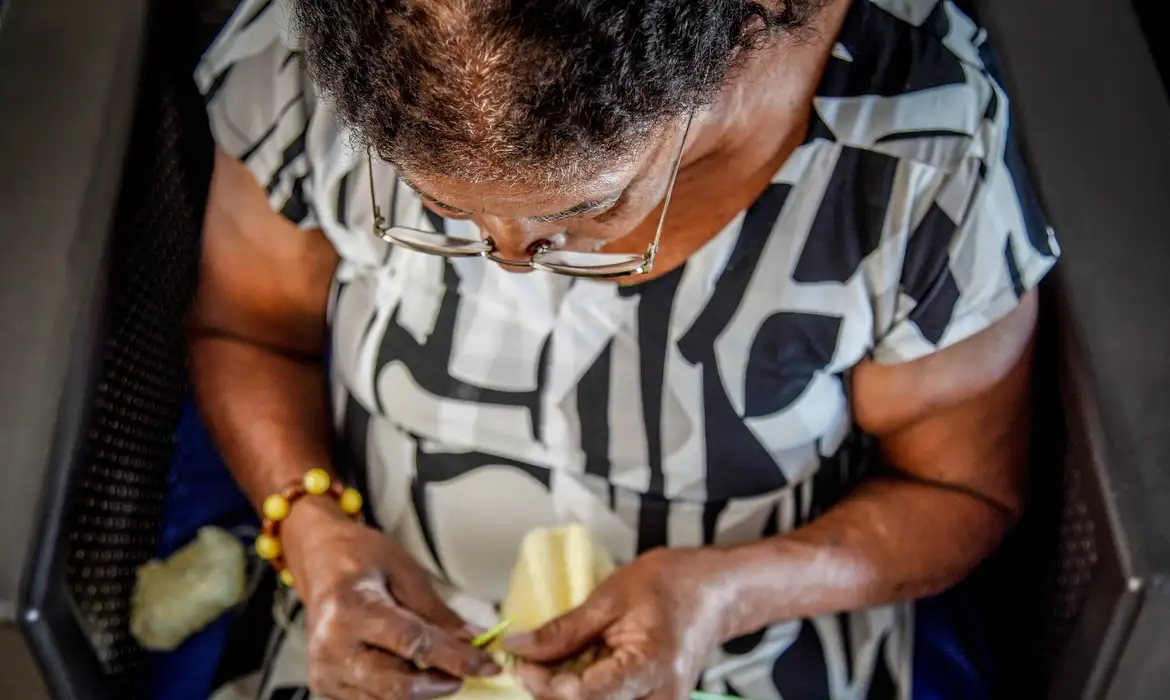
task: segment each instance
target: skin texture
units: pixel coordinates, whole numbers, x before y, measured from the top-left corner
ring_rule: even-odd
[[[653,272],[642,280],[674,270],[760,196],[789,154],[803,141],[812,98],[832,46],[826,37],[835,37],[849,3],[840,2],[824,10],[816,28],[820,38],[800,43],[779,41],[753,54],[714,106],[695,114],[664,229],[663,243]],[[478,179],[457,179],[434,173],[403,170],[403,177],[422,195],[426,205],[441,216],[473,219],[506,259],[527,260],[526,250],[537,240],[551,240],[562,249],[640,254],[652,242],[669,180],[671,162],[679,146],[686,116],[665,126],[627,160],[586,179],[570,178],[551,186],[535,176],[530,183],[495,182]],[[549,221],[539,220],[591,200],[607,201],[617,197],[611,207],[590,214]]]
[[[191,320],[191,360],[197,403],[234,476],[258,509],[265,496],[300,478],[309,467],[328,465],[330,440],[325,377],[320,359],[326,341],[325,310],[336,253],[319,231],[301,231],[270,209],[265,193],[242,165],[218,151],[205,223],[202,272]],[[458,678],[493,675],[499,671],[485,654],[470,647],[471,630],[436,597],[423,570],[388,535],[348,520],[330,499],[309,497],[293,508],[283,526],[282,544],[307,612],[311,686],[337,700],[388,698],[423,699],[448,695],[459,687]],[[414,663],[434,670],[420,672]]]
[[[304,539],[337,554],[320,565],[331,567],[315,577],[305,591],[310,684],[318,692],[332,699],[366,695],[378,698],[428,698],[456,692],[460,678],[497,675],[501,669],[485,654],[468,645],[476,632],[445,606],[430,586],[429,578],[402,549],[379,532],[365,527],[353,527],[334,532],[329,529],[307,532]]]
[[[812,523],[791,533],[737,547],[652,551],[618,570],[581,608],[508,645],[521,656],[520,677],[539,699],[672,699],[686,697],[710,648],[724,640],[779,620],[890,603],[936,592],[958,581],[993,550],[1019,513],[1028,428],[1029,378],[1036,301],[1029,295],[1014,313],[977,336],[922,360],[896,366],[858,365],[852,375],[855,416],[861,426],[878,437],[889,468]],[[191,321],[192,370],[199,407],[235,477],[256,505],[312,467],[329,466],[330,431],[321,355],[326,342],[325,307],[337,255],[319,231],[301,231],[270,209],[265,193],[244,166],[218,152],[205,225],[201,279]],[[438,600],[421,568],[389,536],[344,518],[330,499],[308,497],[297,504],[285,524],[282,545],[307,611],[311,687],[334,700],[437,697],[453,692],[462,678],[491,675],[498,669],[468,643],[473,632]],[[822,11],[815,40],[761,49],[728,86],[718,103],[695,117],[654,275],[673,270],[755,198],[804,134],[811,96],[848,3],[839,1]],[[681,124],[669,124],[626,160],[588,180],[526,187],[405,172],[417,189],[474,217],[505,253],[519,258],[530,242],[562,231],[568,248],[640,253],[649,242]],[[619,190],[625,193],[612,212],[551,222],[531,220]],[[601,642],[611,652],[577,675],[554,674],[555,662]]]
[[[517,668],[524,685],[539,699],[590,700],[685,699],[714,645],[773,622],[859,608],[934,594],[957,582],[996,546],[1019,513],[1027,445],[1029,375],[1036,304],[1032,296],[1004,320],[967,341],[919,361],[897,366],[859,365],[853,380],[858,421],[879,439],[890,467],[888,474],[863,483],[854,494],[805,527],[785,535],[739,546],[685,550],[656,550],[619,569],[582,606],[533,633],[509,639],[508,648],[531,661]],[[613,653],[579,673],[553,673],[549,668],[595,644],[599,639]]]

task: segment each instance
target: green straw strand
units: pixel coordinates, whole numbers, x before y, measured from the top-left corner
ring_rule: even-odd
[[[473,647],[484,648],[490,644],[498,638],[509,628],[512,623],[512,619],[504,619],[496,625],[474,638],[471,643]]]

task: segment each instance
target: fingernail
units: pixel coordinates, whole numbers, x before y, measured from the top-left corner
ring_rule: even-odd
[[[470,635],[474,637],[485,633],[489,628],[468,622],[463,625],[463,630]]]
[[[438,696],[443,696],[450,695],[459,691],[461,685],[457,680],[443,679],[430,676],[425,676],[416,679],[412,685],[412,697],[417,698],[432,698]]]
[[[503,672],[502,668],[494,661],[488,661],[480,666],[477,670],[477,675],[483,677],[489,677],[498,675]]]

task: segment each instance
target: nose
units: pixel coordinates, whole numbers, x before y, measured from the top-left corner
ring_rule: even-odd
[[[484,215],[476,219],[484,236],[492,239],[498,256],[507,260],[514,260],[522,264],[528,262],[542,245],[554,246],[563,235],[555,225],[544,224]]]

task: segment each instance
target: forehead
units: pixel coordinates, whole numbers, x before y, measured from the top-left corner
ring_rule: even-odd
[[[573,199],[577,202],[610,196],[624,190],[638,173],[640,163],[628,163],[592,173],[574,173],[562,178],[551,179],[495,178],[468,176],[453,176],[435,173],[400,170],[402,177],[414,188],[445,203],[457,204],[455,200],[471,198],[487,201],[535,204],[543,201],[552,202]]]
[[[494,167],[489,173],[472,167],[456,172],[441,173],[400,164],[398,170],[404,180],[426,198],[455,209],[505,216],[536,216],[559,213],[587,202],[610,199],[622,193],[652,164],[659,149],[643,148],[627,157],[553,171],[536,168],[516,167],[502,171]]]

